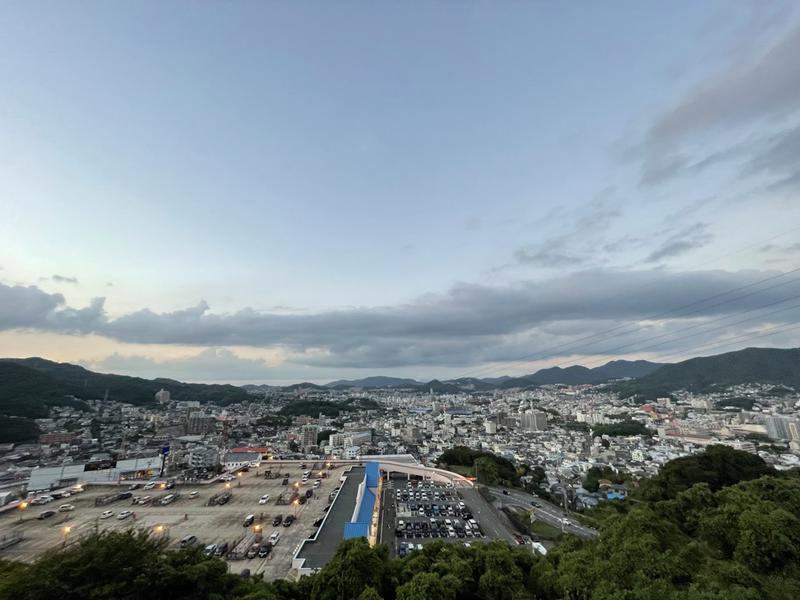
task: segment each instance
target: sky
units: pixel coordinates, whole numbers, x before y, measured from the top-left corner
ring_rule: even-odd
[[[598,365],[615,358],[673,361],[751,346],[800,347],[800,196],[800,5],[794,2],[480,2],[401,2],[0,2],[0,356],[41,356],[106,372],[197,381],[245,383],[321,382],[379,374],[426,379],[530,373],[543,366]]]

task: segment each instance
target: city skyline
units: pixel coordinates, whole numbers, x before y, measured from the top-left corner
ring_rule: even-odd
[[[550,365],[596,364],[617,358],[673,360],[753,346],[797,346],[799,267],[800,14],[794,3],[675,3],[642,11],[632,2],[614,6],[461,3],[204,5],[142,3],[115,7],[88,3],[0,7],[7,32],[0,41],[0,75],[8,87],[0,104],[0,199],[0,356],[41,356],[106,372],[201,381],[285,383],[389,375],[421,379],[525,374]]]

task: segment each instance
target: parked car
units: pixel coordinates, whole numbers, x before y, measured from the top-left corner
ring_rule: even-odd
[[[117,516],[117,520],[124,520],[131,516],[133,514],[132,511],[128,510],[123,510],[125,511],[121,511]]]
[[[246,558],[251,559],[256,557],[260,548],[260,543],[256,542],[249,548],[246,554]]]
[[[48,511],[44,511],[38,515],[37,519],[42,520],[49,518],[57,514],[56,511],[52,510],[46,510]]]
[[[58,511],[61,512],[69,512],[74,511],[75,507],[71,504],[63,504],[59,506]]]
[[[113,516],[115,511],[111,510],[107,510],[103,512],[102,512],[100,516],[100,519],[107,519]]]
[[[287,515],[284,520],[283,523],[283,527],[287,527],[291,526],[295,518],[291,515]]]
[[[269,501],[270,495],[268,494],[263,494],[259,500],[259,504],[261,505],[265,505]]]
[[[264,558],[268,556],[272,549],[272,544],[269,542],[264,542],[260,547],[258,551],[258,555],[260,558]]]
[[[273,518],[272,523],[273,526],[277,526],[281,525],[283,519],[282,515],[278,514]]]
[[[273,547],[277,545],[278,542],[281,537],[281,533],[279,531],[275,531],[270,536],[268,541],[271,543]]]
[[[140,483],[132,483],[127,489],[132,491],[137,489],[142,486],[141,485]]]
[[[197,536],[189,534],[183,537],[180,541],[180,545],[182,548],[190,546],[197,542]]]
[[[253,524],[256,515],[250,514],[245,517],[245,518],[243,522],[243,527],[248,527]]]
[[[223,542],[222,544],[218,544],[216,547],[214,556],[221,557],[228,553],[228,547],[229,547],[227,542]]]
[[[145,490],[150,490],[156,487],[156,482],[151,481],[144,485],[143,488]]]
[[[194,498],[198,496],[200,491],[194,490],[189,493],[189,498]]]
[[[217,549],[217,544],[211,544],[207,546],[206,545],[204,552],[206,556],[212,556],[216,555]]]

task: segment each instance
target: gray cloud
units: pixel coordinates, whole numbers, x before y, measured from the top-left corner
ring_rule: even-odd
[[[214,314],[206,302],[179,311],[159,313],[147,309],[109,319],[99,298],[82,310],[67,306],[62,295],[46,293],[34,287],[12,287],[0,285],[0,329],[27,329],[73,334],[98,334],[123,342],[149,344],[175,344],[213,347],[240,346],[282,348],[296,364],[363,367],[387,367],[407,365],[465,365],[487,360],[513,360],[534,350],[574,339],[571,329],[586,335],[617,324],[630,324],[764,278],[767,272],[668,272],[660,270],[623,272],[596,269],[573,273],[541,282],[527,282],[501,287],[463,283],[440,295],[429,295],[404,305],[366,308],[360,307],[305,314],[288,314],[247,309],[225,314]],[[800,293],[797,285],[782,287],[738,299],[735,295],[691,315],[692,319],[734,314]],[[593,353],[604,351],[604,346],[592,347],[583,344],[573,351]],[[676,314],[668,322],[684,323],[686,315]],[[655,322],[646,327],[666,327]]]
[[[761,252],[769,253],[778,252],[784,252],[789,253],[800,252],[800,242],[784,246],[770,244],[760,247]]]
[[[567,231],[557,236],[553,236],[541,243],[531,244],[517,249],[513,256],[517,263],[543,268],[554,269],[587,265],[593,262],[601,262],[594,248],[604,243],[603,237],[610,224],[622,214],[619,202],[610,197],[614,190],[610,188],[600,193],[596,199],[578,208],[569,215],[558,215],[554,212],[551,217],[567,218],[571,224]]]
[[[754,146],[751,157],[743,164],[741,171],[743,177],[766,176],[771,179],[768,188],[775,190],[794,188],[800,187],[800,125],[773,135],[759,144]]]
[[[74,277],[69,277],[56,274],[51,276],[51,280],[58,283],[62,283],[79,284],[78,279]]]
[[[541,247],[529,247],[516,250],[514,254],[515,260],[521,263],[529,264],[534,266],[548,268],[554,268],[569,267],[584,264],[589,260],[585,257],[558,251]]]
[[[89,333],[96,329],[101,329],[106,323],[103,298],[95,298],[88,308],[77,309],[67,306],[63,295],[58,293],[50,294],[35,286],[10,286],[0,283],[0,330],[19,329],[33,329],[71,333]]]
[[[737,126],[766,118],[783,116],[796,112],[800,98],[800,71],[797,67],[800,54],[800,27],[796,27],[786,33],[784,37],[749,64],[734,64],[724,71],[706,80],[659,118],[652,126],[647,135],[648,146],[667,147],[703,132]]]
[[[704,223],[697,223],[674,234],[662,243],[660,247],[653,251],[644,261],[649,263],[658,262],[668,258],[676,257],[694,249],[700,248],[707,244],[713,239],[713,235],[707,232],[707,225]]]
[[[707,137],[719,134],[728,134],[756,125],[767,127],[779,126],[782,120],[798,113],[800,106],[800,27],[794,27],[773,45],[749,61],[732,64],[726,69],[709,77],[694,88],[656,119],[646,133],[643,144],[636,150],[642,157],[642,184],[655,184],[689,171],[697,171],[748,153],[746,145],[738,145],[710,151],[705,150],[700,158],[691,158],[691,148],[701,142],[707,147]]]

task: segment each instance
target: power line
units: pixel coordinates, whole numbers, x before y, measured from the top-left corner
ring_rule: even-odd
[[[733,315],[701,324],[696,327],[688,327],[678,331],[685,331],[694,329],[699,327],[701,330],[691,334],[638,348],[637,352],[646,351],[662,345],[679,341],[700,335],[711,333],[717,331],[733,326],[767,317],[774,314],[800,308],[800,304],[795,304],[762,315],[758,315],[709,329],[702,329],[710,323],[729,318]],[[604,354],[608,354],[616,352],[627,347],[640,345],[640,343],[671,336],[679,332],[676,331],[660,335],[655,337],[605,351]],[[795,296],[760,307],[759,310],[783,302],[800,297],[800,296]],[[590,362],[584,365],[590,368],[606,362],[606,358],[601,361]]]
[[[633,333],[642,329],[642,325],[632,325],[626,323],[606,330],[541,350],[513,361],[510,365],[519,365],[537,358],[543,358],[551,355],[556,351],[567,349],[596,338],[600,339],[582,345],[592,345],[603,340]],[[659,319],[664,317],[727,295],[739,291],[751,288],[760,284],[782,278],[800,271],[800,266],[788,271],[771,276],[706,297],[667,311],[663,311],[654,315],[640,319],[638,321],[650,321]],[[767,287],[711,305],[702,307],[684,314],[675,316],[686,317],[690,315],[762,293],[774,288],[797,282],[799,280],[791,280]],[[493,365],[479,368],[460,377],[474,377],[481,373],[497,368]],[[609,336],[607,335],[632,326],[632,329]]]
[[[755,334],[746,334],[725,340],[721,341],[717,341],[708,344],[693,348],[690,352],[704,351],[720,347],[724,347],[736,342],[746,340],[751,340],[774,335],[800,329],[800,324],[796,324],[789,327],[774,327],[761,333]],[[685,356],[686,351],[669,354],[658,359],[663,361],[681,356]]]

